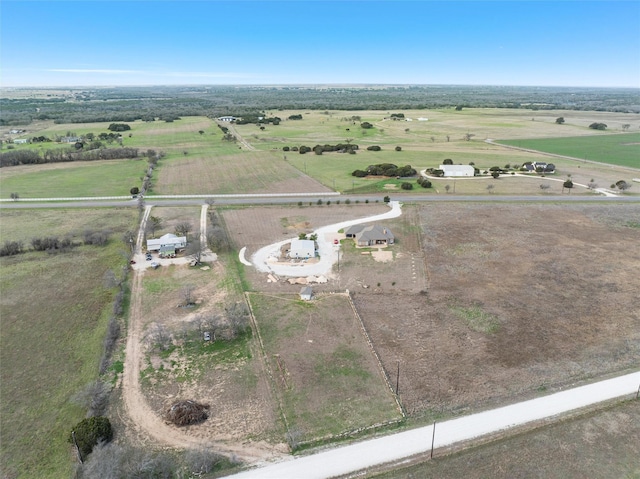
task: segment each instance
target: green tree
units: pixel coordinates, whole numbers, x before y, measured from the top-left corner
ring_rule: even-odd
[[[389,196],[385,196],[383,199],[384,204],[385,203],[389,203],[390,202],[390,198]]]
[[[589,125],[590,130],[591,129],[602,130],[606,130],[607,126],[606,124],[599,122],[595,122]]]
[[[91,453],[94,447],[100,442],[107,443],[111,441],[113,437],[113,432],[111,424],[108,418],[103,416],[97,416],[84,419],[74,427],[68,441],[76,444],[82,456],[85,457]]]
[[[558,117],[557,119],[556,117],[555,123],[558,124],[564,124],[565,122],[565,121],[564,117]]]
[[[443,161],[443,165],[453,165],[453,160],[451,159],[444,159]]]
[[[563,184],[563,191],[565,187],[566,188],[569,190],[569,194],[574,185],[573,184],[572,180],[569,177]]]

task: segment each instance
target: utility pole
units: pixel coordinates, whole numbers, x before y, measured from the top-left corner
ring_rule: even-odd
[[[431,448],[431,452],[430,456],[431,460],[433,458],[433,454],[435,437],[435,429],[436,423],[434,420],[433,426],[432,443]]]

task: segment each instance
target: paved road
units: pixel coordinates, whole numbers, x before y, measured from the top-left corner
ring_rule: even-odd
[[[339,199],[343,204],[348,198],[352,204],[356,201],[363,203],[367,200],[372,203],[377,201],[382,202],[384,196],[370,195],[343,195],[333,194],[328,199],[326,193],[312,193],[293,196],[269,195],[233,195],[189,196],[156,197],[150,196],[145,198],[145,203],[149,205],[162,206],[186,206],[201,205],[209,198],[214,198],[215,204],[226,205],[243,205],[247,204],[266,205],[296,204],[301,201],[303,205],[315,204],[319,198],[325,202],[329,199],[334,203]],[[421,202],[545,202],[640,202],[640,196],[626,195],[616,197],[572,195],[541,195],[537,196],[513,195],[508,196],[494,195],[485,195],[469,196],[442,194],[444,195],[399,194],[390,196],[394,200],[398,200],[404,203]],[[0,200],[0,208],[14,208],[18,209],[31,208],[75,208],[98,207],[137,207],[137,201],[129,199],[116,200],[88,199],[70,199],[62,201],[55,198],[43,198],[36,201],[27,201],[23,200],[13,201]]]
[[[578,409],[602,402],[625,397],[632,398],[636,393],[640,385],[640,371],[626,375],[503,407],[442,422],[435,425],[435,437],[433,425],[362,442],[242,472],[230,477],[237,479],[301,479],[325,479],[353,473],[384,464],[394,464],[412,456],[428,454],[434,437],[434,448],[440,448],[510,429],[530,423],[547,419]]]

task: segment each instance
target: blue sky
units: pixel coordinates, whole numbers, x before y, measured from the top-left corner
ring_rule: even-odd
[[[240,84],[453,84],[640,87],[640,0],[608,1],[396,1],[328,1],[310,0],[288,1],[76,1],[24,1],[2,0],[0,7],[0,86],[88,86],[113,85]]]

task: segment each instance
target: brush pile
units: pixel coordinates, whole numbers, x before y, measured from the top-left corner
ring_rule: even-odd
[[[204,421],[208,418],[208,411],[210,407],[208,404],[202,404],[192,400],[185,400],[174,403],[165,414],[168,421],[178,426],[185,426],[200,423]]]

